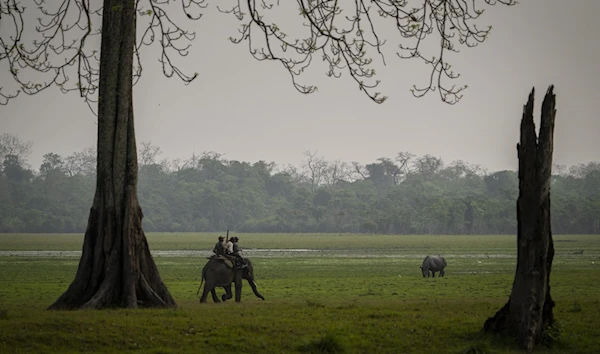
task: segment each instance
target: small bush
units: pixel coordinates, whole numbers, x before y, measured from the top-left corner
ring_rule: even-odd
[[[582,308],[578,301],[574,301],[570,310],[569,311],[573,313],[581,312],[582,310]]]
[[[301,346],[299,349],[301,352],[310,353],[343,353],[344,349],[338,338],[332,333],[329,333],[324,336],[316,340],[311,341],[307,344]]]

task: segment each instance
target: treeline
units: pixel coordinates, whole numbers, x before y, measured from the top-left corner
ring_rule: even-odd
[[[139,196],[144,215],[143,224],[146,231],[163,232],[190,232],[234,230],[238,232],[297,232],[415,234],[516,234],[515,204],[518,192],[517,174],[513,171],[489,172],[479,166],[457,161],[447,164],[440,158],[431,155],[417,156],[403,151],[393,158],[381,158],[369,164],[328,161],[312,152],[306,152],[302,166],[280,166],[262,161],[251,163],[225,159],[217,153],[207,153],[184,160],[157,160],[161,149],[145,141],[141,144],[139,154]],[[89,149],[65,157],[52,153],[46,154],[40,168],[35,170],[29,166],[26,158],[32,145],[9,134],[3,134],[0,139],[0,232],[84,232],[95,188],[95,150]],[[591,162],[571,167],[555,166],[552,182],[552,216],[554,233],[600,233],[600,162]]]

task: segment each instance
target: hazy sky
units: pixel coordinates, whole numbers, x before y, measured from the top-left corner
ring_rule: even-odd
[[[251,57],[246,44],[234,45],[227,38],[237,33],[237,23],[231,17],[211,11],[201,21],[188,23],[186,27],[197,31],[198,35],[183,67],[188,73],[199,72],[199,78],[187,87],[177,79],[164,77],[157,63],[156,51],[145,51],[144,76],[134,90],[134,104],[138,142],[150,140],[163,149],[162,157],[189,159],[193,152],[214,151],[225,154],[225,158],[252,162],[262,160],[299,165],[303,159],[303,150],[316,150],[328,160],[356,161],[369,163],[380,157],[394,157],[400,151],[441,156],[447,163],[458,159],[483,165],[490,170],[517,169],[516,145],[523,106],[532,87],[536,87],[536,116],[539,116],[541,101],[548,86],[554,83],[557,96],[557,114],[554,158],[556,163],[569,165],[600,160],[600,116],[598,112],[600,72],[600,41],[597,15],[600,11],[600,0],[527,0],[513,7],[487,6],[482,22],[493,25],[491,37],[479,47],[464,50],[450,59],[462,76],[459,82],[470,86],[459,104],[451,106],[441,102],[436,91],[423,99],[414,99],[409,91],[413,84],[423,84],[430,73],[424,64],[386,56],[387,67],[377,67],[378,77],[383,81],[379,89],[390,98],[382,105],[375,104],[364,95],[346,73],[340,80],[325,76],[327,68],[317,63],[301,81],[319,86],[319,91],[311,95],[302,95],[293,88],[288,74],[277,62],[258,62]],[[35,142],[29,163],[38,169],[43,153],[54,152],[65,156],[96,144],[96,118],[76,94],[63,95],[55,88],[36,96],[21,96],[6,106],[0,106],[0,131],[17,134],[23,139]],[[387,40],[390,51],[401,40],[396,32],[379,34]],[[7,82],[6,65],[1,65],[0,82]]]

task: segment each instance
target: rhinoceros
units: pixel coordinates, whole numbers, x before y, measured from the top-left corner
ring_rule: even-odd
[[[439,276],[443,277],[445,273],[444,270],[447,264],[443,256],[426,256],[422,264],[421,268],[423,277],[429,277],[429,273],[431,270],[432,277],[435,277],[435,272],[439,272]]]

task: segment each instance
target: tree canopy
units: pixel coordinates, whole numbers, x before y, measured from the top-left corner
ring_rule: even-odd
[[[404,152],[366,164],[327,160],[316,152],[307,151],[302,164],[295,166],[262,161],[252,162],[229,160],[217,153],[208,152],[182,160],[160,159],[160,147],[144,141],[139,148],[140,164],[139,197],[144,207],[144,229],[154,232],[194,232],[221,231],[228,228],[241,232],[291,232],[433,234],[516,234],[514,203],[518,192],[517,171],[487,171],[482,167],[461,161],[447,162],[432,155],[417,156]],[[38,170],[28,167],[28,159],[5,158],[0,175],[0,232],[83,232],[86,228],[86,217],[95,185],[95,155],[92,148],[66,156],[47,152]],[[553,233],[600,233],[600,161],[570,166],[556,166],[552,179]]]

